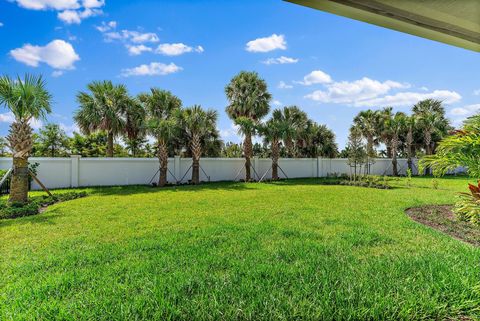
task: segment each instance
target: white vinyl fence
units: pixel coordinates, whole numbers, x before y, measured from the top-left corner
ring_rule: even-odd
[[[158,172],[159,164],[158,159],[148,158],[83,158],[76,155],[69,158],[29,158],[30,163],[38,163],[37,176],[48,188],[62,188],[90,186],[143,185],[158,181]],[[279,159],[279,174],[281,178],[295,178],[324,177],[335,174],[349,174],[351,170],[346,159],[336,159],[315,158],[311,159]],[[202,158],[200,162],[200,181],[232,181],[242,179],[245,174],[243,158]],[[176,157],[169,159],[168,170],[168,183],[186,183],[191,177],[191,159]],[[255,157],[252,161],[252,177],[271,179],[271,159],[262,159]],[[391,159],[376,159],[370,169],[370,173],[376,175],[392,175],[392,164]],[[0,158],[0,169],[9,169],[12,165],[12,158]],[[399,174],[405,174],[407,167],[407,159],[398,159]],[[34,182],[33,189],[39,189],[38,185]],[[417,168],[415,159],[415,168]]]

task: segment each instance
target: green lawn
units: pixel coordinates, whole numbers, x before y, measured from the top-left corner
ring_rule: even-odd
[[[312,320],[371,319],[454,319],[466,317],[480,318],[480,249],[456,240],[412,221],[403,212],[407,207],[425,204],[448,204],[454,201],[456,191],[464,191],[467,179],[440,179],[439,190],[433,190],[430,178],[414,178],[412,188],[406,188],[403,180],[391,182],[398,187],[391,190],[319,185],[318,179],[297,180],[272,184],[214,183],[196,187],[189,186],[159,190],[147,187],[89,189],[91,196],[55,205],[39,216],[0,221],[0,320],[159,320],[308,319]]]

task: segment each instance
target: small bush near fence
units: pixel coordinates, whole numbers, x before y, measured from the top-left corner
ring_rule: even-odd
[[[30,199],[29,203],[25,204],[21,204],[15,203],[10,204],[5,201],[0,204],[0,219],[9,219],[21,217],[34,215],[38,214],[41,208],[57,203],[71,200],[87,196],[87,192],[68,192],[50,196],[44,196],[34,197]]]

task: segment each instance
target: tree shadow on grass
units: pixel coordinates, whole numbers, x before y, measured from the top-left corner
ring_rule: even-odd
[[[10,219],[0,219],[0,229],[6,227],[15,225],[16,226],[30,224],[52,225],[56,225],[55,220],[62,215],[61,211],[56,208],[43,213],[39,213],[34,215],[21,217]]]

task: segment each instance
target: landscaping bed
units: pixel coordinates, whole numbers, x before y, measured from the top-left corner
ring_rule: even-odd
[[[452,210],[453,206],[449,205],[424,205],[426,206],[415,207],[407,209],[406,212],[412,219],[422,224],[426,225],[458,239],[476,246],[480,246],[480,227],[476,226],[469,222],[459,220]]]

